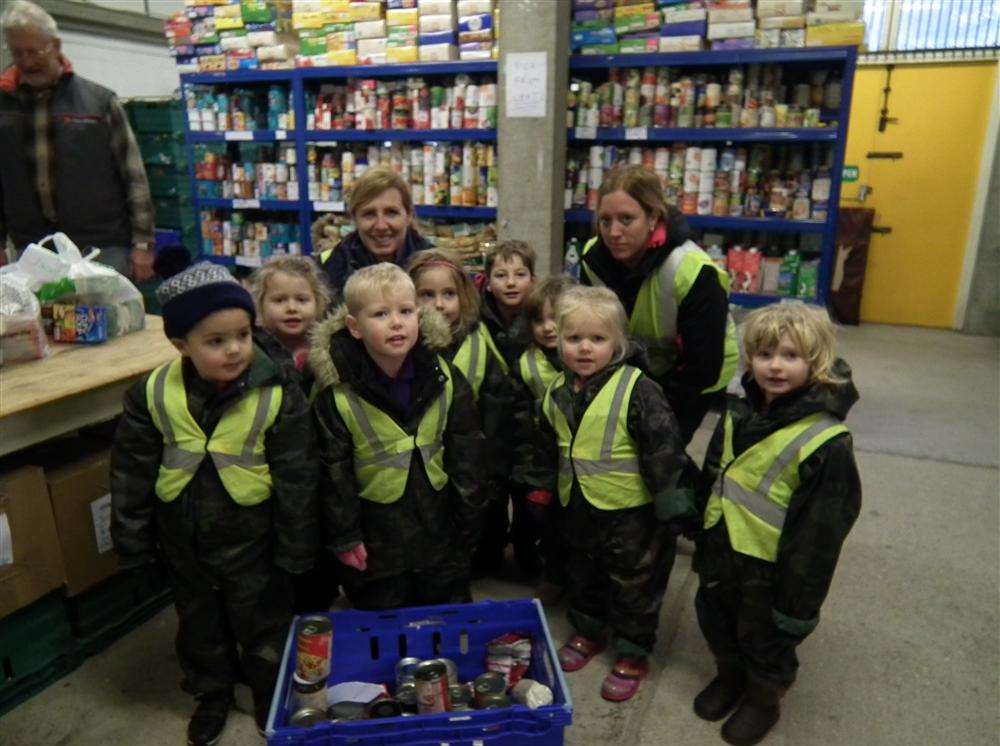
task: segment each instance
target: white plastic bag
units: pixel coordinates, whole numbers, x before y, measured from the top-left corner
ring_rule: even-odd
[[[49,354],[49,349],[40,318],[40,306],[37,299],[24,280],[23,276],[12,273],[5,273],[0,276],[0,365],[40,358]]]

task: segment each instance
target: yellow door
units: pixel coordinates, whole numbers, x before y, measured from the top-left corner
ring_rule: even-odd
[[[876,210],[876,226],[891,227],[891,233],[872,235],[861,307],[862,321],[951,328],[971,218],[983,147],[996,80],[996,62],[958,63],[896,65],[891,76],[887,115],[898,120],[877,131],[887,73],[885,66],[859,68],[856,75],[845,164],[859,167],[858,183],[844,183],[841,202],[846,206],[856,205],[858,186],[865,183],[873,190],[864,204]],[[872,159],[866,156],[870,153],[903,153],[900,159]]]

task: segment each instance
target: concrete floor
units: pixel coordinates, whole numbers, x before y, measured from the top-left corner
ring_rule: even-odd
[[[850,418],[865,491],[862,515],[848,541],[818,629],[800,648],[800,679],[785,699],[782,717],[766,744],[997,744],[998,724],[998,595],[1000,568],[998,545],[998,340],[936,331],[880,326],[843,329],[843,355],[852,363],[862,398]],[[181,673],[173,657],[174,611],[168,610],[0,720],[0,744],[106,746],[110,744],[182,744],[192,701],[177,688]],[[683,546],[668,588],[652,675],[632,702],[615,706],[599,698],[599,684],[612,660],[609,654],[568,678],[575,701],[574,725],[566,731],[566,744],[713,745],[721,743],[717,726],[701,721],[691,713],[691,700],[712,675],[711,659],[697,627],[692,604],[697,582],[690,570],[689,548]],[[222,741],[223,746],[260,743],[249,715],[233,714]],[[477,583],[476,598],[516,598],[530,590],[513,580]],[[553,608],[548,615],[557,644],[569,633],[562,608]],[[709,421],[696,437],[692,450],[700,459],[709,435]],[[237,700],[244,711],[249,711],[249,695],[241,687]]]

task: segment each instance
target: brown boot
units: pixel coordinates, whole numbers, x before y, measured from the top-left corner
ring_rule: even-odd
[[[694,710],[698,717],[711,722],[718,721],[730,713],[743,695],[746,689],[746,675],[744,669],[717,664],[718,671],[717,676],[694,698]]]
[[[733,746],[753,746],[761,741],[778,721],[780,716],[779,702],[787,686],[749,674],[747,678],[747,688],[743,699],[737,710],[724,724],[721,731],[722,738]]]

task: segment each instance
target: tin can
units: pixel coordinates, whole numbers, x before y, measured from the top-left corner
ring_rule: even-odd
[[[456,683],[449,686],[449,694],[452,710],[471,709],[474,699],[472,691],[467,684]]]
[[[296,711],[289,719],[289,726],[301,728],[310,728],[318,724],[328,720],[327,715],[323,710],[308,708],[303,708]]]
[[[330,661],[332,646],[332,625],[328,617],[316,615],[304,617],[300,622],[296,643],[296,669],[295,673],[305,681],[314,682],[319,680],[324,681],[330,676]]]
[[[504,694],[506,690],[506,682],[502,674],[491,671],[482,674],[476,678],[473,684],[474,695],[477,708],[484,709],[483,702],[488,698]]]
[[[414,670],[421,662],[420,658],[410,657],[404,657],[399,660],[395,667],[395,677],[397,690],[401,685],[414,682]]]
[[[343,701],[331,705],[326,712],[328,719],[332,721],[350,721],[364,719],[366,710],[365,705],[359,702]]]
[[[400,705],[404,713],[417,713],[417,702],[416,685],[414,681],[404,682],[404,683],[397,687],[395,694],[395,699]]]
[[[414,676],[416,685],[418,713],[425,714],[445,712],[450,709],[450,702],[446,666],[438,660],[429,660],[421,663],[414,669]]]
[[[437,659],[433,659],[444,665],[446,669],[448,682],[449,686],[454,686],[460,684],[457,665],[453,660],[446,658],[439,658]]]
[[[510,707],[511,703],[508,697],[505,693],[498,693],[485,696],[477,699],[477,708],[481,710],[500,709]]]
[[[328,704],[326,700],[326,680],[309,681],[300,677],[296,672],[293,676],[292,688],[296,704],[299,709],[314,709],[325,710]]]
[[[382,698],[376,700],[368,705],[367,710],[367,717],[371,719],[376,719],[398,717],[402,715],[402,708],[399,702],[392,698]]]

